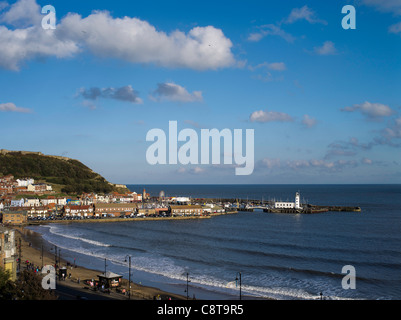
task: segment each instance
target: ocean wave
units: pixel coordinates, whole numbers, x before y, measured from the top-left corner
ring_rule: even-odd
[[[291,283],[291,279],[285,279],[279,278],[274,281],[269,278],[270,286],[259,286],[251,284],[243,284],[241,288],[243,294],[260,298],[286,300],[290,299],[299,300],[313,300],[320,299],[320,295],[310,293],[305,290],[298,288],[292,288],[285,285],[286,282]],[[186,280],[186,268],[175,264],[174,259],[169,257],[157,256],[152,256],[148,253],[134,258],[131,266],[134,272],[136,270],[160,276],[185,284]],[[237,295],[239,290],[238,284],[211,275],[205,274],[196,274],[190,273],[191,286],[205,289],[217,292],[223,292],[233,295]],[[57,243],[58,247],[69,251],[99,259],[99,262],[106,258],[110,262],[123,267],[126,267],[125,257],[120,254],[113,254],[103,251],[94,251],[93,248],[71,247]],[[324,298],[334,300],[343,300],[348,298],[336,295],[326,296]],[[44,236],[45,240],[53,244],[54,239]],[[81,237],[71,236],[67,236],[76,239],[81,240]],[[53,229],[52,234],[58,234]]]
[[[285,284],[291,285],[292,279],[276,278],[272,277],[268,279],[251,279],[248,275],[247,279],[248,283],[257,282],[270,283],[270,286],[259,286],[252,284],[242,284],[241,287],[243,294],[260,298],[286,299],[303,300],[312,300],[321,299],[320,294],[314,293],[310,293],[301,288],[293,288]],[[165,277],[171,280],[178,281],[183,285],[186,283],[188,270],[184,267],[176,265],[173,258],[167,257],[156,257],[147,255],[140,257],[135,257],[131,266],[134,270],[142,271],[148,273]],[[216,277],[215,275],[194,273],[190,272],[190,286],[206,289],[217,292],[224,292],[233,295],[237,295],[239,290],[239,285],[233,281],[229,281]],[[325,294],[325,299],[332,300],[344,300],[353,298],[339,296],[334,290],[327,286],[327,282],[323,280],[319,283],[314,283],[317,281],[303,280],[300,287],[314,287],[324,288],[324,291],[331,294]],[[109,261],[122,266],[127,266],[122,256],[116,255],[112,257],[108,257]],[[98,257],[103,259],[103,256]]]
[[[92,240],[85,238],[82,236],[73,235],[64,233],[57,231],[60,230],[56,227],[50,226],[49,232],[54,235],[59,236],[65,238],[76,240],[91,244],[96,246],[103,247],[109,247],[112,245],[98,241]]]

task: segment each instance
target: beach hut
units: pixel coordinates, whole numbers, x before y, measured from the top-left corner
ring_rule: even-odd
[[[104,288],[110,288],[117,287],[119,286],[121,282],[122,276],[114,273],[110,271],[105,272],[107,273],[103,273],[99,275],[98,275],[100,287],[104,285]]]

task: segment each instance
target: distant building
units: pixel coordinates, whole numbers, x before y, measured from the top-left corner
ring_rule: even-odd
[[[32,206],[27,209],[27,213],[29,218],[41,218],[49,216],[49,211],[47,207],[45,206]]]
[[[196,215],[202,215],[203,213],[203,209],[201,205],[171,205],[170,207],[169,205],[169,210],[172,216],[177,216]]]
[[[140,216],[151,216],[156,214],[156,210],[153,208],[138,208],[137,211],[137,215]]]
[[[70,216],[75,217],[75,216],[82,217],[92,217],[94,212],[93,207],[92,205],[68,205],[64,206],[64,215],[68,217]]]
[[[81,203],[81,201],[77,199],[67,199],[66,202],[67,205],[80,205]]]
[[[11,280],[14,281],[16,280],[16,258],[15,235],[15,231],[4,227],[0,226],[0,267],[4,269],[9,271],[11,275]]]
[[[25,202],[23,198],[19,199],[17,199],[11,200],[11,207],[21,207],[23,206]]]
[[[52,191],[52,187],[50,185],[42,184],[31,184],[27,186],[27,191],[32,192],[41,193],[41,192],[43,193],[47,191]]]
[[[146,200],[150,198],[150,194],[145,192],[147,191],[144,189],[143,188],[142,199],[145,200]]]
[[[215,205],[216,204],[207,204],[203,206],[203,211],[206,213],[224,213],[225,211],[225,209],[223,207]]]
[[[10,174],[5,176],[0,177],[0,183],[10,183],[14,180],[14,176]]]
[[[54,196],[48,196],[47,198],[43,199],[41,199],[41,204],[45,206],[51,204],[59,204],[56,202],[58,202],[56,197]]]
[[[64,196],[64,198],[57,198],[57,205],[62,206],[66,205],[67,204],[67,200]]]
[[[134,197],[133,194],[129,193],[130,194],[120,194],[116,192],[113,192],[111,196],[111,202],[120,203],[129,203],[134,201]]]
[[[107,195],[97,195],[96,193],[95,198],[94,204],[95,203],[109,203],[110,201],[109,196]]]
[[[15,187],[14,190],[15,193],[26,193],[27,191],[27,187],[22,186],[20,187]]]
[[[22,225],[27,223],[27,211],[3,211],[2,219],[2,223],[6,225]]]
[[[33,199],[26,199],[24,205],[26,207],[40,206],[41,204],[40,205],[40,200],[36,198],[31,198]]]
[[[27,187],[29,185],[33,185],[34,183],[34,179],[30,178],[25,178],[27,179],[17,179],[16,182],[17,182],[19,187]]]
[[[191,201],[189,197],[174,197],[171,199],[173,203],[182,204],[189,204]]]
[[[113,216],[119,216],[122,214],[126,214],[127,212],[132,213],[136,212],[137,208],[137,204],[133,203],[97,203],[93,206],[95,207],[94,215],[99,217],[104,216],[110,215]]]
[[[296,192],[295,198],[295,202],[275,202],[274,207],[280,209],[302,209],[302,207],[300,205],[300,193],[298,192]]]

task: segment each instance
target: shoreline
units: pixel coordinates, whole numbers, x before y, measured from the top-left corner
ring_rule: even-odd
[[[56,283],[73,290],[84,295],[89,293],[101,297],[114,300],[128,300],[128,294],[118,293],[114,288],[110,294],[102,293],[89,288],[89,286],[84,284],[84,280],[89,279],[97,279],[99,274],[103,274],[103,271],[95,270],[84,267],[78,265],[74,268],[74,262],[67,261],[62,258],[59,265],[67,267],[67,276],[65,280],[59,281],[58,278]],[[19,245],[19,239],[21,239],[21,269],[25,269],[27,260],[32,264],[41,268],[42,264],[42,251],[37,248],[43,245],[43,265],[55,265],[55,254],[45,247],[44,243],[45,241],[40,234],[24,227],[13,227],[16,231],[16,240]],[[154,300],[154,298],[159,296],[163,300],[186,300],[186,296],[164,291],[158,288],[142,285],[131,281],[131,300]],[[128,279],[122,278],[120,287],[123,289],[128,288]],[[72,296],[69,300],[76,300],[78,296]],[[71,274],[71,279],[68,275]]]
[[[25,268],[25,261],[28,260],[36,266],[41,267],[41,247],[43,246],[44,263],[55,266],[55,258],[54,247],[43,238],[42,234],[28,228],[30,226],[13,227],[16,231],[16,242],[21,237],[22,253],[22,261],[21,268]],[[163,300],[187,300],[186,295],[178,292],[184,292],[185,284],[162,284],[149,278],[140,276],[140,281],[131,280],[131,300],[153,300],[158,296]],[[98,279],[98,275],[104,273],[98,266],[94,268],[82,266],[79,262],[76,268],[70,268],[75,264],[75,259],[69,254],[70,259],[63,259],[64,252],[60,259],[62,263],[61,266],[66,266],[68,261],[70,265],[67,269],[67,277],[65,281],[56,281],[61,285],[78,290],[81,293],[93,293],[93,289],[89,290],[87,285],[84,285],[83,280],[88,279]],[[190,290],[190,295],[188,300],[210,300],[233,301],[238,300],[237,294],[222,293],[211,291],[209,289],[198,287],[192,287]],[[98,295],[106,299],[124,300],[128,300],[128,296],[121,293],[116,293],[114,288],[111,295],[106,294],[96,291]],[[242,296],[242,300],[278,300],[271,297],[262,297],[244,294]],[[121,288],[128,288],[128,282],[127,275],[124,275],[121,281]],[[147,282],[147,284],[143,286],[142,281]],[[79,276],[80,284],[76,283]],[[71,279],[67,278],[71,272]],[[84,256],[90,259],[90,256]],[[31,241],[31,246],[28,245]],[[25,258],[30,256],[30,259]]]

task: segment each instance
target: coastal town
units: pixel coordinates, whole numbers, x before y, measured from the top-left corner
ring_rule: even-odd
[[[38,224],[84,222],[108,222],[131,221],[185,219],[203,219],[218,215],[231,214],[241,211],[248,212],[258,211],[272,213],[317,213],[331,211],[360,211],[360,207],[327,207],[311,206],[303,203],[299,192],[295,193],[294,201],[278,201],[274,200],[264,201],[237,199],[216,199],[194,198],[179,196],[166,197],[162,189],[157,196],[152,196],[144,189],[139,193],[129,190],[126,186],[120,185],[121,190],[127,190],[123,193],[113,192],[105,194],[89,193],[83,193],[79,195],[69,195],[56,192],[51,185],[44,183],[36,183],[34,178],[15,179],[13,175],[0,176],[0,267],[9,271],[11,281],[17,280],[18,270],[22,270],[20,265],[21,259],[20,245],[17,245],[17,230],[23,231],[25,226]],[[102,283],[104,277],[100,274],[98,283]],[[29,246],[25,245],[25,251],[30,250]],[[30,266],[30,262],[26,262],[26,269]],[[116,283],[120,284],[121,279]]]
[[[81,222],[102,222],[144,220],[149,219],[194,219],[209,218],[213,215],[237,212],[229,208],[224,208],[212,203],[193,204],[189,197],[165,197],[163,191],[156,197],[151,197],[144,188],[140,193],[130,191],[124,186],[119,186],[128,191],[124,193],[112,192],[107,194],[85,193],[73,196],[56,192],[51,185],[44,183],[36,183],[34,178],[15,179],[13,175],[0,176],[0,268],[10,272],[10,280],[16,281],[19,269],[21,270],[18,250],[21,246],[17,244],[17,230],[22,230],[26,225],[44,224],[54,222],[62,223]],[[27,269],[29,264],[25,264]]]
[[[141,193],[129,191],[123,194],[116,192],[107,194],[85,193],[74,196],[56,194],[51,185],[41,183],[36,185],[34,178],[14,179],[13,175],[0,176],[0,221],[5,225],[22,225],[28,223],[58,221],[68,220],[111,219],[149,218],[184,217],[206,217],[214,214],[231,213],[236,211],[226,204],[222,207],[214,203],[193,203],[189,197],[165,197],[163,191],[156,197],[151,197],[144,188]]]
[[[295,201],[257,200],[231,199],[215,199],[193,198],[182,196],[165,196],[164,191],[161,190],[157,196],[152,196],[144,189],[139,193],[131,191],[124,186],[125,193],[112,192],[107,194],[87,193],[76,195],[57,194],[50,185],[43,183],[36,183],[33,178],[15,179],[11,174],[0,177],[0,222],[4,225],[18,225],[53,222],[70,221],[118,221],[122,219],[153,218],[207,218],[214,215],[235,213],[239,211],[252,212],[256,209],[271,213],[321,213],[331,211],[342,211],[361,212],[360,207],[326,206],[309,205],[301,202],[300,192],[295,192]]]

